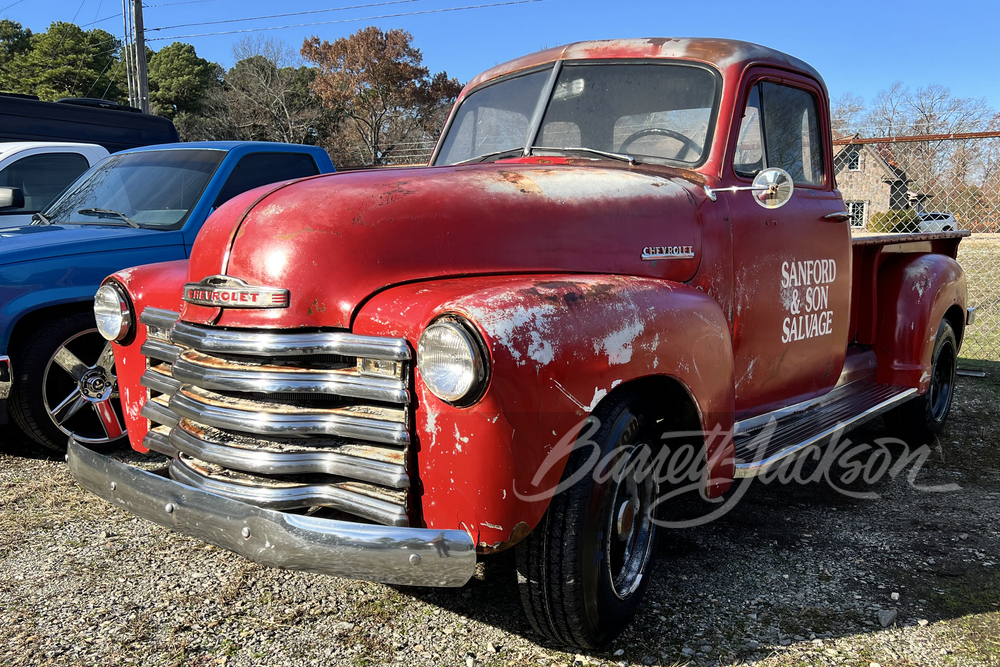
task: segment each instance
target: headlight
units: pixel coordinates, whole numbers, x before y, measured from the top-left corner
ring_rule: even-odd
[[[100,287],[95,297],[94,311],[98,330],[106,340],[118,342],[124,339],[130,332],[133,320],[129,303],[122,291],[111,282]]]
[[[439,320],[427,328],[420,338],[417,354],[417,365],[425,384],[434,395],[449,403],[467,403],[478,398],[485,385],[487,370],[481,347],[467,328],[452,320]]]

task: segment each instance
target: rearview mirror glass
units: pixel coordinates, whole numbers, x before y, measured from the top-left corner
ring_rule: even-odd
[[[786,205],[794,193],[794,182],[787,172],[779,168],[769,168],[761,171],[754,179],[752,189],[755,201],[765,209],[776,209]]]
[[[24,208],[25,204],[23,193],[20,188],[10,187],[0,187],[0,209],[13,208]]]

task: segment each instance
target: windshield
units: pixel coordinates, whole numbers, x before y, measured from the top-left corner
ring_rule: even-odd
[[[580,156],[588,156],[587,150],[631,156],[639,160],[689,166],[700,164],[706,156],[707,144],[714,124],[718,77],[705,67],[687,64],[580,62],[566,62],[561,68],[551,93],[544,101],[552,71],[548,69],[505,79],[472,92],[462,103],[448,131],[435,164],[442,165],[509,157],[528,144],[533,155],[579,151]]]
[[[224,151],[187,149],[174,149],[121,154],[112,156],[84,175],[41,214],[53,224],[129,224],[126,219],[143,228],[169,229],[181,226],[225,155]]]

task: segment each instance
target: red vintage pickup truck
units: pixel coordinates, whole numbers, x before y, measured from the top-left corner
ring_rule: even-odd
[[[133,448],[168,455],[168,467],[148,473],[70,443],[68,461],[79,483],[127,511],[273,566],[408,585],[461,586],[473,576],[477,557],[515,547],[524,608],[536,631],[565,644],[600,648],[630,621],[646,586],[664,497],[674,497],[679,481],[638,470],[693,442],[698,446],[687,488],[710,500],[725,496],[736,479],[753,477],[793,459],[838,432],[886,412],[907,438],[923,439],[943,426],[951,404],[957,356],[970,315],[964,274],[955,259],[962,232],[853,238],[836,184],[827,92],[820,75],[804,62],[758,45],[716,39],[637,39],[574,44],[533,54],[489,70],[468,84],[451,115],[429,166],[319,176],[249,192],[221,206],[202,229],[189,260],[118,272],[106,281],[96,307],[100,328],[115,344],[117,373]]]

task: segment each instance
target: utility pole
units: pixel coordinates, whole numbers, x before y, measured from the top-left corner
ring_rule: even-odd
[[[142,9],[142,0],[133,0],[133,7],[135,38],[135,58],[137,66],[139,103],[141,111],[146,114],[150,113],[148,80],[147,67],[145,55],[145,48],[144,29]]]
[[[132,25],[130,11],[129,0],[122,0],[124,32],[122,55],[125,65],[125,69],[127,81],[129,106],[137,107],[136,98],[135,73],[132,60]]]

